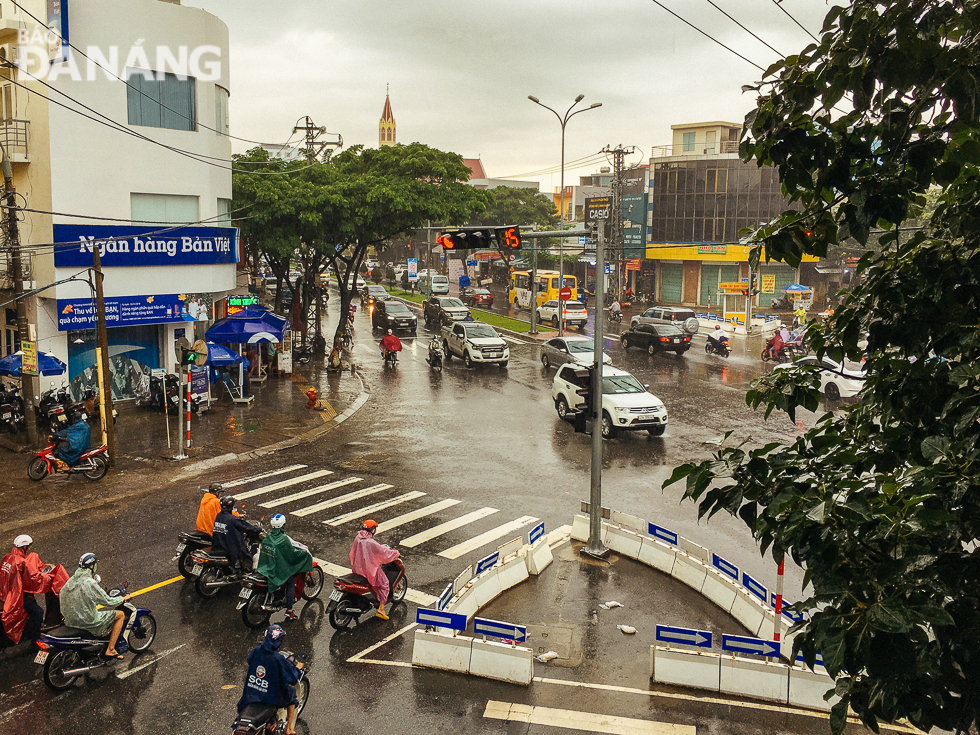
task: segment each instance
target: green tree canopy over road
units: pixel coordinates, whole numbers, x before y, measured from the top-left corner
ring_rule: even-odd
[[[682,480],[703,516],[725,511],[740,517],[777,561],[785,554],[804,568],[812,594],[797,607],[806,616],[798,644],[809,662],[819,650],[842,698],[830,718],[834,733],[842,732],[848,705],[875,731],[877,721],[907,718],[918,727],[971,732],[980,711],[980,431],[980,125],[980,4],[975,0],[856,1],[829,11],[819,42],[771,66],[758,88],[758,106],[746,118],[741,155],[778,168],[785,193],[801,207],[756,230],[754,257],[781,260],[795,266],[804,254],[821,255],[850,236],[864,245],[874,228],[885,229],[878,248],[863,257],[856,283],[828,326],[812,330],[815,347],[837,357],[866,358],[867,381],[859,404],[822,417],[791,446],[726,442],[710,461],[678,467],[665,485]],[[776,371],[747,394],[748,405],[795,416],[797,408],[818,410],[817,376],[800,370]],[[937,206],[923,228],[900,232],[901,225],[925,207],[927,192],[937,192]]]
[[[551,198],[535,189],[502,186],[487,190],[489,200],[486,211],[471,219],[469,224],[474,226],[537,225],[543,227],[558,227],[558,212]]]

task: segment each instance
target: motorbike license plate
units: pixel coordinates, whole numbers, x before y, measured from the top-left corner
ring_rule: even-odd
[[[180,543],[176,548],[176,553],[179,554],[185,550],[186,546],[186,544]]]
[[[1,415],[3,420],[8,420],[12,418],[12,414],[8,412]]]
[[[328,600],[335,601],[340,601],[343,596],[342,590],[333,590]]]
[[[252,591],[250,588],[243,588],[240,592],[239,597],[243,599],[247,599],[250,598]]]
[[[39,664],[44,664],[48,656],[48,651],[39,651],[34,660],[34,663]]]
[[[196,576],[200,576],[202,572],[202,566],[199,564],[195,564],[193,568],[192,569],[192,575]]]

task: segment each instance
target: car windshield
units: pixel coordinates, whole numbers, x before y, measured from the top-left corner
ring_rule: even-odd
[[[368,286],[368,290],[370,294],[386,294],[387,292],[383,287],[377,286]]]
[[[400,302],[395,301],[391,301],[386,303],[386,310],[390,313],[410,313],[410,311],[406,305]]]
[[[573,301],[567,301],[566,304],[566,309],[571,310],[582,310],[584,307],[581,302]]]
[[[474,295],[480,295],[482,296],[489,295],[490,292],[486,289],[473,289],[470,293]]]
[[[474,326],[466,329],[466,336],[469,338],[496,338],[499,336],[492,327],[484,325],[480,325],[478,326]]]
[[[453,298],[446,298],[441,300],[441,306],[451,308],[456,307],[464,307],[463,303],[459,299]]]
[[[632,375],[624,375],[626,376],[603,377],[603,394],[619,394],[642,393],[647,391]]]
[[[594,344],[591,342],[575,340],[567,342],[567,346],[570,353],[579,353],[594,352]]]

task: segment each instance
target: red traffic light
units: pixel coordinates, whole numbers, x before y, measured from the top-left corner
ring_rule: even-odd
[[[458,240],[459,235],[453,234],[447,234],[445,233],[440,235],[436,239],[437,243],[441,245],[444,250],[454,250],[462,244]]]
[[[516,250],[522,248],[520,230],[518,226],[509,226],[495,229],[499,246],[503,249]]]

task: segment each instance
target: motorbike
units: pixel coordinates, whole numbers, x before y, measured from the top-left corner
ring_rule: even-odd
[[[179,573],[186,579],[190,579],[194,576],[192,571],[194,565],[190,557],[196,551],[210,547],[213,539],[209,534],[196,530],[191,532],[181,532],[178,536],[178,543],[172,561],[177,561]]]
[[[725,357],[729,357],[731,353],[728,337],[720,340],[715,340],[709,335],[706,342],[705,347],[706,354],[717,354]]]
[[[398,360],[398,354],[396,350],[385,350],[383,353],[384,364],[386,368],[392,368],[396,367]]]
[[[285,731],[287,725],[286,716],[286,709],[279,709],[272,705],[261,703],[252,703],[245,706],[233,723],[234,735],[279,735]],[[295,654],[283,649],[282,653],[290,662],[304,661],[304,668],[300,669],[300,680],[294,685],[297,700],[296,717],[300,716],[309,698],[311,687],[308,673],[310,665],[305,663],[306,654]]]
[[[428,350],[428,354],[426,360],[429,365],[432,369],[441,371],[443,367],[444,357],[444,351],[441,342],[437,336],[429,343]]]
[[[334,589],[329,598],[327,609],[330,625],[337,631],[357,622],[362,615],[377,608],[378,602],[366,578],[360,575],[352,573],[337,578],[334,582]],[[393,603],[401,602],[407,593],[408,587],[406,571],[400,558],[381,567],[389,582],[389,601]]]
[[[86,421],[94,418],[99,423],[101,415],[101,400],[99,395],[93,388],[89,387],[84,390],[81,402],[72,404],[72,411]],[[118,416],[118,411],[113,407],[112,416],[113,425],[116,423]]]
[[[621,323],[623,318],[622,311],[617,311],[615,312],[609,312],[609,321],[615,323]]]
[[[53,434],[58,432],[74,423],[72,407],[73,403],[68,392],[67,386],[55,387],[53,382],[52,387],[38,398],[37,418],[41,428]]]
[[[82,474],[88,479],[94,481],[101,480],[106,474],[109,468],[108,447],[104,444],[96,448],[90,449],[83,454],[76,464],[69,466],[59,460],[53,453],[59,440],[55,440],[39,451],[35,455],[29,462],[27,472],[29,478],[34,481],[40,481],[49,474]]]
[[[26,424],[23,401],[17,388],[12,388],[7,391],[0,391],[0,425],[10,433],[15,434],[26,429]]]
[[[285,585],[274,591],[269,590],[267,578],[255,572],[250,572],[241,580],[242,588],[239,594],[240,600],[236,608],[241,611],[243,621],[248,628],[258,629],[267,626],[271,615],[285,608]],[[305,600],[317,599],[322,590],[325,578],[322,569],[314,559],[313,568],[310,572],[295,575],[296,596]]]
[[[248,571],[232,565],[232,561],[225,554],[212,550],[199,549],[190,555],[190,559],[193,564],[191,574],[197,578],[195,589],[202,598],[211,599],[224,587],[240,584],[244,576]],[[256,559],[262,535],[256,535],[246,539],[249,557]]]
[[[138,403],[148,405],[159,410],[163,410],[165,405],[168,412],[177,412],[180,408],[180,377],[174,374],[167,374],[166,376],[150,375],[148,390],[138,398]]]
[[[774,361],[778,363],[788,362],[790,358],[789,352],[786,348],[785,344],[780,346],[778,352],[775,348],[774,341],[771,339],[766,342],[761,354],[761,358],[763,362]]]
[[[306,344],[293,348],[292,356],[293,360],[299,364],[306,364],[311,360],[314,353],[314,348],[312,344]]]
[[[70,688],[79,676],[117,661],[103,655],[110,636],[98,637],[86,631],[66,626],[62,626],[41,634],[36,643],[40,651],[34,659],[35,664],[43,664],[43,677],[45,684],[55,691],[64,691]],[[131,651],[135,654],[142,653],[152,645],[157,631],[157,624],[150,610],[146,608],[139,608],[127,601],[116,608],[126,613],[124,627],[116,643],[116,650],[121,654]],[[123,596],[127,593],[128,583],[109,592],[114,595]]]

